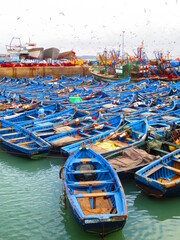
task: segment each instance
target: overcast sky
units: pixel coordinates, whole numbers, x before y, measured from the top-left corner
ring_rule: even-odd
[[[61,52],[69,50],[74,50],[77,55],[95,55],[107,48],[107,50],[118,49],[120,44],[122,47],[122,31],[125,31],[124,40],[125,38],[125,51],[132,55],[134,50],[140,45],[142,40],[144,40],[144,46],[147,54],[150,58],[154,56],[153,51],[162,50],[165,55],[170,51],[170,57],[180,57],[180,0],[42,0],[10,0],[6,1],[1,1],[0,12],[1,30],[0,47],[0,53],[6,53],[5,45],[10,43],[12,37],[21,37],[21,43],[27,42],[30,38],[32,42],[36,42],[38,47],[55,47],[59,48]]]

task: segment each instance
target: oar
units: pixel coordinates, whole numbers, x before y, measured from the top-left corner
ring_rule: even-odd
[[[123,128],[129,123],[127,122],[118,129],[110,134],[110,135],[103,139],[103,141],[106,140],[110,139],[114,134],[118,135],[119,134],[119,135],[125,133],[126,131],[131,129],[131,127],[129,127],[125,130],[119,133],[117,133],[122,130],[123,130]]]
[[[180,175],[180,170],[173,167],[167,165],[166,163],[162,162],[162,165],[165,165],[163,166],[170,170],[174,171],[177,175]]]

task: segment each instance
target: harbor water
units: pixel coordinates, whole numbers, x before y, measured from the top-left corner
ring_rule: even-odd
[[[63,189],[62,180],[59,179],[59,171],[65,160],[57,155],[49,156],[46,158],[36,161],[15,157],[1,150],[0,155],[0,167],[1,171],[0,178],[0,240],[6,240],[15,239],[22,240],[26,239],[30,240],[51,239],[72,240],[81,239],[101,239],[101,237],[86,233],[78,226],[71,213],[68,204],[66,209],[64,208],[63,195]],[[135,186],[135,181],[122,181],[126,195],[128,210],[128,217],[127,222],[123,230],[111,234],[106,237],[107,240],[125,240],[138,240],[142,239],[151,240],[151,239],[178,240],[180,235],[180,198],[164,199],[158,199],[150,198],[145,195]]]

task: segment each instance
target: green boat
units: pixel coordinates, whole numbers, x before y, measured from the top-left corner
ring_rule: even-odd
[[[121,81],[130,77],[131,67],[128,60],[123,63],[124,64],[119,63],[114,65],[114,67],[112,67],[111,70],[108,70],[108,68],[105,64],[105,66],[100,66],[96,65],[89,68],[90,73],[93,75],[96,80],[101,81],[110,82],[114,82]],[[113,68],[113,71],[112,69]]]

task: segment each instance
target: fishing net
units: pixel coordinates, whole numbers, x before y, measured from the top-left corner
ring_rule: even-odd
[[[162,144],[163,143],[157,140],[153,140],[148,142],[147,143],[147,149],[148,153],[151,149],[155,148],[157,148],[161,149]]]
[[[92,181],[97,179],[97,175],[96,173],[92,173],[88,172],[90,173],[84,173],[76,175],[75,176],[76,180],[79,181]],[[79,165],[76,167],[76,171],[85,171],[83,170],[88,171],[95,170],[95,166],[92,164],[82,164],[84,165]]]
[[[159,156],[156,156],[149,154],[145,151],[141,149],[137,149],[137,148],[132,147],[123,151],[122,155],[119,156],[115,158],[109,160],[109,162],[114,168],[123,170],[124,169],[130,169],[138,166],[142,164],[146,164],[151,162],[159,158]]]

